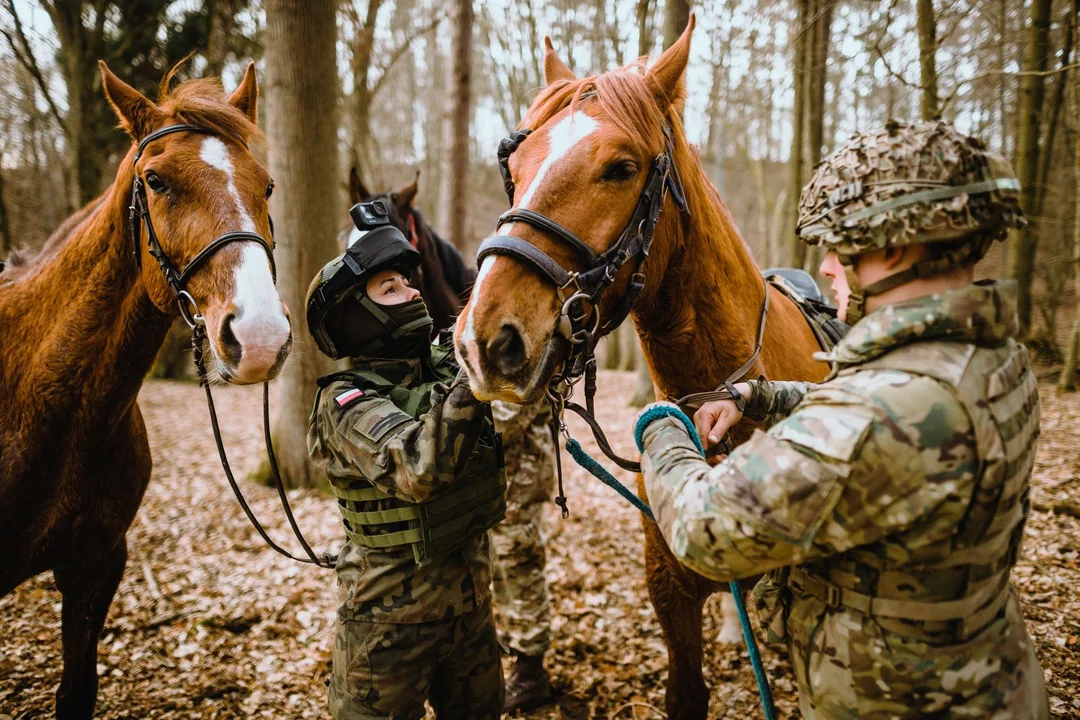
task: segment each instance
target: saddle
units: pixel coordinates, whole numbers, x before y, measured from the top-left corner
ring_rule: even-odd
[[[817,338],[823,350],[831,350],[846,334],[851,327],[838,319],[836,309],[831,307],[810,274],[801,269],[786,267],[776,267],[763,270],[762,275],[771,285],[781,291],[797,304]]]

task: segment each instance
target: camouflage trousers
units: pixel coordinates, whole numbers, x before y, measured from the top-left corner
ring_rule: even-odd
[[[530,655],[543,655],[550,645],[552,606],[545,577],[545,550],[542,520],[544,507],[554,496],[555,472],[554,449],[550,430],[551,410],[545,402],[534,406],[522,406],[497,401],[491,404],[497,429],[502,433],[508,481],[506,519],[490,531],[493,551],[496,609],[502,631],[503,646],[512,652]]]
[[[449,720],[497,720],[501,716],[504,703],[504,685],[499,646],[490,602],[472,611],[449,619],[423,623],[393,624],[353,620],[342,623],[340,613],[336,628],[333,655],[333,671],[329,688],[329,703],[332,716],[336,720],[419,720],[425,716],[425,700],[429,700],[437,718]]]

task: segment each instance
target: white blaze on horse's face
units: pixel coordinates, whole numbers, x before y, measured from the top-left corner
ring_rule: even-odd
[[[486,399],[499,397],[508,400],[524,400],[534,390],[532,378],[518,378],[511,384],[506,377],[497,377],[502,372],[498,367],[494,373],[485,373],[485,354],[491,355],[490,345],[498,339],[476,337],[477,308],[483,308],[487,316],[493,312],[502,316],[495,324],[496,327],[513,328],[525,344],[523,351],[526,357],[531,351],[513,305],[502,306],[502,299],[491,295],[492,291],[484,281],[498,268],[516,264],[514,260],[498,256],[488,256],[482,264],[465,312],[458,320],[457,331],[458,354],[470,379],[471,386],[477,396]],[[601,126],[597,119],[579,110],[566,116],[530,137],[529,142],[547,141],[547,151],[533,176],[527,184],[516,189],[519,198],[516,209],[529,209],[547,195],[547,185],[560,179],[558,171],[563,162],[584,149],[588,140]],[[510,223],[501,227],[500,234],[513,233],[514,223]]]
[[[273,374],[287,353],[291,338],[290,322],[275,286],[269,260],[263,247],[255,242],[240,243],[240,258],[234,273],[235,294],[216,332],[210,332],[211,344],[224,375],[239,383],[258,382]],[[218,137],[208,137],[202,140],[199,159],[225,175],[225,191],[220,208],[222,226],[239,231],[257,232],[253,216],[245,204],[235,183],[234,166],[227,145]],[[227,351],[222,352],[222,345],[227,346]]]

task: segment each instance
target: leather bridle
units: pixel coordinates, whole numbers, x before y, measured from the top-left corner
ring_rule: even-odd
[[[513,209],[515,186],[509,167],[509,157],[532,132],[529,128],[518,131],[501,141],[496,155],[511,209],[498,218],[497,229],[508,223],[522,222],[569,247],[585,266],[581,271],[568,270],[535,245],[517,237],[497,234],[486,239],[478,249],[477,264],[494,255],[509,257],[533,269],[556,287],[561,308],[555,331],[570,343],[570,355],[550,381],[547,396],[553,412],[552,433],[555,441],[559,491],[555,499],[565,518],[568,514],[563,487],[558,435],[561,431],[569,444],[571,439],[563,417],[565,409],[573,411],[589,425],[598,446],[607,457],[626,471],[641,472],[640,463],[619,456],[612,448],[595,415],[596,372],[595,348],[598,340],[617,328],[629,315],[645,287],[646,277],[643,268],[668,191],[679,210],[689,215],[684,189],[673,159],[674,145],[671,128],[664,126],[665,149],[656,157],[630,220],[612,247],[598,254],[566,227],[531,209]],[[706,401],[732,399],[742,408],[745,402],[733,386],[756,364],[761,350],[769,304],[769,284],[765,282],[765,295],[754,352],[751,357],[716,390],[689,395],[674,401],[685,409]],[[610,318],[600,325],[599,303],[625,264],[633,259],[635,264],[629,287]],[[584,378],[585,407],[570,400],[574,385]],[[725,438],[706,451],[706,457],[731,451]]]
[[[205,367],[203,347],[207,337],[204,320],[194,299],[186,289],[187,281],[216,252],[231,243],[252,241],[260,244],[267,253],[273,278],[276,285],[276,267],[271,243],[257,233],[244,231],[227,232],[214,239],[195,255],[182,269],[178,269],[162,248],[152,223],[144,183],[136,168],[128,219],[136,267],[141,269],[140,243],[142,226],[146,227],[148,251],[157,262],[167,283],[175,295],[180,314],[191,330],[193,354],[200,384],[205,390],[211,422],[222,466],[234,494],[249,520],[270,548],[290,559],[327,568],[335,567],[336,557],[328,553],[317,557],[299,529],[294,516],[279,472],[271,438],[269,421],[268,382],[263,382],[263,413],[264,437],[270,466],[280,500],[291,528],[308,558],[294,556],[272,540],[252,511],[232,473],[220,433],[218,420]],[[134,168],[149,143],[168,135],[181,132],[213,134],[211,130],[185,124],[174,124],[157,130],[140,140],[132,163]],[[271,218],[270,227],[273,237],[273,223]]]

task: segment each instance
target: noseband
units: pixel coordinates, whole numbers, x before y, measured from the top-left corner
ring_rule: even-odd
[[[146,226],[148,251],[157,262],[167,283],[175,294],[181,316],[191,328],[203,324],[203,319],[193,298],[186,290],[187,282],[197,269],[219,250],[230,243],[253,241],[259,243],[267,253],[273,277],[276,284],[276,267],[271,244],[259,234],[245,231],[233,231],[222,234],[208,244],[182,269],[178,269],[163,250],[151,220],[144,182],[136,170],[132,188],[132,199],[128,211],[129,226],[136,266],[141,268],[140,238],[142,225]],[[160,129],[143,138],[138,144],[132,163],[134,169],[149,143],[168,135],[181,132],[213,134],[210,130],[186,124],[174,124]],[[271,235],[274,226],[271,219]]]

